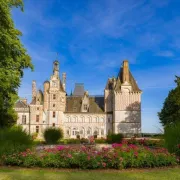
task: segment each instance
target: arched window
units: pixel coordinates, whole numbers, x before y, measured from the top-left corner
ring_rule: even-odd
[[[71,119],[68,115],[67,118],[67,122],[71,122]]]
[[[66,135],[69,136],[70,136],[70,128],[66,128]]]
[[[82,123],[84,122],[84,117],[82,116],[79,118],[79,122]]]
[[[77,117],[75,115],[72,119],[72,122],[77,122]]]
[[[89,115],[87,118],[87,122],[90,123],[92,122],[92,119]]]
[[[99,129],[97,128],[96,127],[93,134],[95,135],[99,135]]]
[[[72,131],[72,135],[74,136],[79,134],[79,132],[77,128],[73,128]]]
[[[91,135],[91,128],[88,128],[87,131],[87,135]]]
[[[79,133],[79,134],[83,136],[84,134],[84,127],[81,127]]]
[[[101,135],[104,135],[104,129],[101,129]]]
[[[98,123],[99,122],[99,118],[97,117],[95,117],[94,120],[95,123]]]

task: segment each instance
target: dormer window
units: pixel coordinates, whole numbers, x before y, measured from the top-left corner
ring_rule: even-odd
[[[87,104],[84,104],[84,110],[87,111],[88,109],[88,108]]]

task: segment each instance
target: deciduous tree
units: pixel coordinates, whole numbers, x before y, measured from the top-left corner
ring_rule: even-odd
[[[180,77],[176,76],[175,82],[177,86],[169,92],[168,97],[165,99],[162,110],[158,114],[160,121],[164,127],[165,126],[171,124],[173,124],[180,120]]]
[[[17,29],[16,29],[13,21],[11,12],[12,8],[20,8],[23,12],[23,0],[0,0],[0,127],[9,126],[15,123],[16,119],[17,119],[16,114],[13,108],[15,102],[18,98],[18,94],[17,92],[21,82],[21,78],[23,77],[23,70],[26,68],[31,68],[33,71],[33,65],[32,65],[30,56],[27,54],[26,50],[21,42],[20,37],[23,34]]]

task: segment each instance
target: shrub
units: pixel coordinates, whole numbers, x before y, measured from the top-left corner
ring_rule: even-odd
[[[47,144],[55,144],[57,143],[59,139],[63,138],[63,133],[62,129],[58,128],[50,127],[51,128],[46,128],[43,135],[44,135],[44,138]]]
[[[66,139],[66,143],[69,144],[80,144],[80,139],[75,139],[71,138],[73,139]]]
[[[0,156],[7,154],[17,153],[18,152],[23,151],[28,148],[31,148],[33,144],[33,140],[32,140],[31,136],[30,136],[19,126],[15,126],[15,127],[3,129],[0,129]]]
[[[180,122],[178,122],[178,123],[170,125],[169,124],[166,128],[165,126],[164,140],[165,138],[165,145],[169,151],[169,152],[174,153],[176,153],[176,155],[180,156]]]
[[[120,134],[111,134],[107,136],[107,142],[110,143],[121,143],[121,142],[123,138],[123,134],[119,133]]]
[[[107,143],[107,140],[104,138],[97,138],[99,139],[95,139],[95,143],[99,144],[103,144]]]
[[[80,141],[83,145],[84,142],[85,144],[89,143],[89,140],[85,138],[81,138]]]

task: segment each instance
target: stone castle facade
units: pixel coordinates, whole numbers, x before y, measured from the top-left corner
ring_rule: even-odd
[[[60,79],[59,72],[59,63],[56,59],[53,64],[53,73],[49,81],[44,81],[44,90],[37,90],[35,81],[32,82],[32,100],[30,104],[27,103],[27,100],[22,98],[16,102],[15,106],[18,116],[17,124],[22,125],[25,130],[31,134],[36,133],[41,137],[44,130],[48,127],[59,127],[63,129],[65,138],[76,138],[78,134],[82,137],[86,138],[92,135],[97,135],[97,137],[105,137],[109,133],[121,133],[136,134],[141,132],[141,94],[142,92],[139,88],[129,69],[128,61],[124,61],[116,79],[113,77],[108,79],[107,83],[104,90],[104,96],[90,96],[86,90],[85,92],[83,84],[76,84],[74,91],[69,97],[66,93],[66,73],[62,73],[62,80]]]

